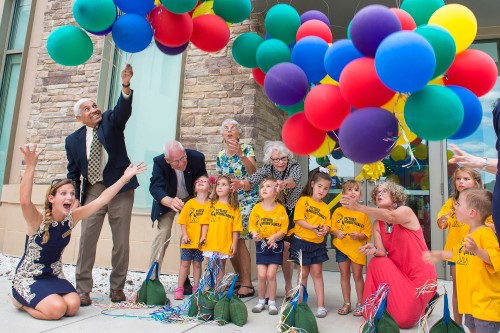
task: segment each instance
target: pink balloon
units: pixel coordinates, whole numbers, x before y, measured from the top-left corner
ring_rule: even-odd
[[[411,31],[415,29],[417,26],[412,16],[407,12],[399,8],[390,8],[390,9],[398,18],[401,24],[402,28],[402,30],[407,30]]]

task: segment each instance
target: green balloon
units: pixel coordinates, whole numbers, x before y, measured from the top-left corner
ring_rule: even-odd
[[[75,0],[73,7],[73,15],[77,23],[86,30],[92,32],[100,32],[105,30],[112,26],[117,16],[117,11],[115,3],[111,0]]]
[[[429,85],[413,94],[407,99],[404,110],[404,118],[410,130],[419,136],[418,137],[432,141],[437,141],[447,139],[456,133],[461,127],[464,117],[464,110],[463,105],[459,97],[450,89],[446,87],[437,85]]]
[[[352,22],[352,20],[351,20],[348,25],[347,30],[347,39],[351,40],[351,35],[350,31]]]
[[[289,48],[283,41],[276,39],[270,39],[261,43],[257,49],[256,54],[256,60],[258,65],[263,72],[267,73],[271,67],[279,63],[286,62],[291,62],[291,52]]]
[[[161,0],[161,2],[169,11],[177,14],[181,14],[186,13],[194,9],[196,6],[198,2],[197,0]],[[137,1],[139,0],[134,0]]]
[[[413,18],[417,26],[424,24],[427,24],[430,18],[435,11],[445,5],[444,0],[404,0],[400,8],[405,11],[409,13]]]
[[[213,7],[214,13],[219,16],[223,18],[226,22],[235,23],[239,23],[247,19],[250,15],[252,9],[251,0],[214,0]]]
[[[89,36],[81,29],[75,26],[61,26],[52,31],[49,36],[47,42],[47,50],[51,58],[58,63],[65,66],[76,66],[82,64],[90,58],[93,52],[93,44]]]
[[[296,34],[301,24],[300,16],[296,10],[291,6],[287,4],[278,4],[271,8],[266,15],[264,23],[267,33],[273,38],[279,39],[288,45],[294,43],[296,40]]]
[[[249,33],[244,33],[238,36],[235,40],[232,47],[232,53],[233,57],[238,64],[244,67],[250,68],[254,68],[258,67],[256,56],[257,49],[265,40],[257,34],[252,32],[247,32]]]
[[[455,41],[449,32],[445,29],[436,25],[421,25],[414,31],[424,37],[431,45],[434,51],[436,59],[436,68],[432,77],[433,79],[445,73],[451,65],[455,57],[456,49]]]
[[[284,106],[278,105],[279,108],[287,112],[288,115],[290,116],[298,112],[304,111],[304,100],[306,99],[303,99],[303,100],[296,104],[289,106]]]

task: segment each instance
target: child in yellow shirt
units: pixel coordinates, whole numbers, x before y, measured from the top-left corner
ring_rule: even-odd
[[[466,236],[469,232],[469,226],[456,218],[455,209],[455,204],[458,200],[461,192],[465,189],[470,188],[483,188],[483,183],[480,173],[475,169],[463,167],[459,167],[452,175],[452,181],[454,188],[454,194],[445,203],[438,214],[438,218],[437,223],[439,228],[443,230],[448,229],[448,233],[445,245],[444,250],[450,250]],[[453,299],[452,304],[454,316],[454,320],[462,326],[462,316],[458,311],[456,281],[456,272],[454,260],[449,260],[448,264],[450,267],[453,285]]]
[[[221,175],[217,178],[215,187],[211,194],[209,206],[205,210],[202,217],[202,234],[200,240],[202,245],[203,255],[210,258],[215,258],[214,264],[222,268],[217,278],[221,279],[224,276],[226,259],[231,258],[236,251],[240,232],[242,231],[242,223],[237,196],[237,193],[230,190],[231,179],[225,175]]]
[[[470,228],[470,233],[464,237],[463,241],[457,244],[450,250],[428,252],[424,254],[424,260],[431,262],[442,260],[453,259],[456,265],[458,309],[460,313],[465,315],[465,324],[469,329],[471,333],[498,333],[500,329],[500,250],[498,240],[493,230],[485,225],[485,220],[492,212],[492,194],[489,190],[477,189],[465,189],[455,204],[455,213],[458,220],[467,224]]]
[[[344,302],[343,306],[338,310],[338,314],[342,315],[346,315],[351,312],[351,307],[350,298],[351,292],[350,277],[351,266],[356,288],[357,300],[354,316],[363,316],[361,305],[364,287],[363,272],[363,268],[366,264],[366,256],[359,251],[359,247],[364,245],[370,239],[372,234],[370,218],[366,214],[359,212],[350,210],[345,207],[338,207],[332,215],[332,229],[331,233],[334,235],[333,244],[336,249],[336,260],[339,266],[341,274],[341,286]],[[360,200],[361,196],[361,188],[359,183],[355,180],[349,180],[344,183],[342,193],[356,200]]]
[[[298,264],[298,253],[302,252],[302,278],[301,283],[306,286],[309,275],[312,277],[317,298],[318,306],[315,317],[322,318],[326,317],[327,313],[324,301],[324,284],[322,272],[322,263],[328,260],[327,250],[324,239],[330,230],[331,226],[330,211],[328,205],[321,200],[328,194],[332,180],[327,169],[321,167],[310,172],[308,181],[295,208],[294,217],[295,224],[294,235],[291,239],[290,250],[290,259],[295,259],[294,261]]]
[[[263,201],[256,204],[251,212],[249,220],[249,230],[253,239],[256,243],[256,261],[258,269],[258,303],[251,311],[255,313],[259,313],[265,308],[265,295],[267,290],[269,294],[268,309],[270,315],[277,315],[278,311],[275,300],[277,288],[276,274],[279,266],[283,261],[284,242],[283,238],[286,234],[288,229],[288,216],[285,207],[280,203],[276,201],[278,193],[276,186],[278,181],[272,177],[265,177],[261,182],[259,188],[259,194]]]
[[[195,197],[189,200],[182,209],[179,215],[178,222],[181,226],[182,233],[181,244],[181,264],[178,279],[178,286],[175,290],[174,295],[174,300],[182,300],[184,291],[183,284],[189,272],[191,261],[193,266],[194,292],[197,288],[201,275],[201,264],[203,261],[203,254],[199,248],[199,242],[201,234],[201,225],[200,221],[205,209],[211,189],[211,185],[207,175],[203,175],[194,180],[194,193]]]

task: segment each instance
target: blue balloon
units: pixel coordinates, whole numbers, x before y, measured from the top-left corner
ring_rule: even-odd
[[[155,0],[114,0],[115,4],[125,13],[130,13],[137,14],[143,16],[147,15],[155,6]]]
[[[468,89],[458,86],[451,85],[447,87],[457,94],[461,101],[463,105],[464,109],[464,118],[461,126],[457,132],[449,138],[451,139],[462,139],[467,137],[474,133],[480,125],[482,120],[483,115],[482,106],[477,96]]]
[[[392,34],[382,41],[376,52],[375,59],[375,65],[377,73],[383,83],[392,90],[403,93],[413,93],[425,87],[432,78],[436,67],[436,60],[434,50],[428,41],[420,35],[412,31],[401,31]]]
[[[292,51],[292,62],[301,68],[306,74],[308,81],[312,83],[320,82],[327,74],[325,69],[324,62],[325,54],[328,48],[328,44],[321,38],[314,36],[310,36],[303,38],[296,43]]]
[[[117,47],[126,52],[133,53],[142,51],[150,45],[153,35],[153,31],[149,23],[145,17],[135,14],[125,14],[116,20],[112,29],[112,37]]]
[[[328,49],[325,55],[324,64],[326,71],[330,77],[334,80],[338,82],[342,71],[347,64],[356,59],[363,57],[363,54],[358,51],[355,47],[352,41],[347,39],[343,39],[334,42]]]

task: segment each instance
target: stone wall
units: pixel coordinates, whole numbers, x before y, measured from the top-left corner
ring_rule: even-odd
[[[235,62],[231,54],[232,43],[239,34],[247,32],[256,32],[262,35],[263,31],[263,15],[253,14],[249,19],[242,23],[231,26],[231,39],[227,47],[216,53],[204,53],[191,44],[188,49],[185,70],[184,91],[182,98],[180,118],[180,140],[185,146],[199,150],[205,154],[209,173],[215,173],[215,161],[217,154],[222,148],[222,135],[220,131],[222,122],[228,118],[234,118],[242,125],[244,133],[241,133],[241,141],[253,145],[256,153],[258,163],[262,158],[262,147],[265,140],[279,140],[281,136],[281,127],[285,119],[285,113],[276,107],[267,97],[262,87],[255,83],[250,69],[242,67]]]
[[[48,54],[46,47],[47,38],[52,30],[63,25],[76,25],[72,12],[73,1],[48,0],[45,8],[42,43],[38,57],[35,89],[31,97],[32,107],[29,117],[27,133],[27,142],[33,142],[46,149],[44,156],[42,155],[36,169],[35,178],[35,183],[46,183],[47,179],[64,178],[66,174],[66,167],[67,163],[64,145],[64,139],[82,125],[74,120],[73,105],[78,98],[83,97],[96,98],[102,50],[105,38],[91,36],[94,44],[94,51],[92,57],[83,65],[72,67],[66,67],[55,63]]]

